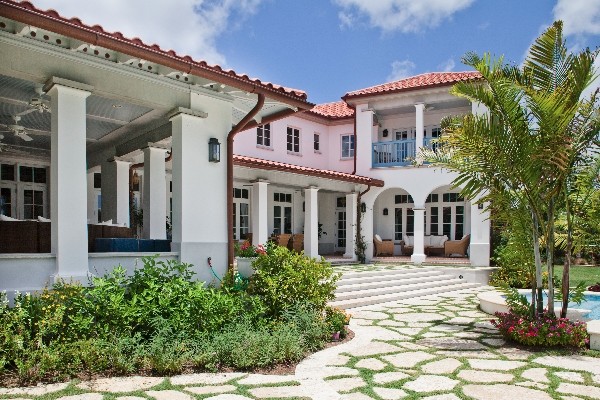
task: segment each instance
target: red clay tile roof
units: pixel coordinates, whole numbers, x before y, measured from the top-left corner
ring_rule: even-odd
[[[354,109],[350,108],[344,101],[339,101],[335,102],[327,103],[317,105],[307,112],[320,116],[332,119],[343,119],[352,117],[354,114]]]
[[[379,187],[383,187],[384,183],[382,180],[335,171],[318,169],[262,159],[239,155],[234,155],[233,158],[234,165],[252,168],[270,170],[274,170],[305,175],[314,176],[329,179],[373,186]]]
[[[426,73],[379,85],[346,93],[342,98],[346,99],[392,93],[439,86],[451,85],[460,81],[474,80],[481,79],[479,72],[473,71],[465,72],[436,72]]]
[[[138,38],[125,38],[121,32],[106,32],[101,25],[90,26],[85,24],[78,18],[67,19],[54,10],[40,10],[28,1],[19,2],[10,0],[0,0],[0,15],[17,21],[78,39],[88,43],[134,56],[142,52],[145,57],[139,57],[192,74],[251,91],[253,87],[306,103],[307,96],[304,91],[288,88],[268,82],[264,82],[256,78],[251,78],[244,74],[239,74],[232,70],[226,70],[218,65],[210,65],[203,61],[195,61],[188,55],[178,55],[174,50],[165,50],[156,44],[149,45]]]

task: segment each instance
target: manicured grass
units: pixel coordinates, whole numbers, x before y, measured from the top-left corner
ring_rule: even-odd
[[[596,283],[600,282],[600,266],[571,266],[570,271],[570,286],[572,287],[577,286],[578,283],[584,281],[586,286],[590,286]],[[563,270],[563,265],[555,265],[555,276],[559,277],[559,280],[562,276]]]

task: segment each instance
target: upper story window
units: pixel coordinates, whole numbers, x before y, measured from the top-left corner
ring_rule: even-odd
[[[300,130],[296,128],[291,127],[287,127],[287,151],[289,152],[296,153],[300,153]]]
[[[316,133],[314,133],[314,137],[313,146],[315,152],[320,152],[320,134]]]
[[[399,129],[401,130],[396,130],[394,133],[394,140],[398,141],[399,140],[403,140],[408,139],[412,137],[412,130],[408,129]]]
[[[354,135],[352,134],[341,135],[341,157],[344,158],[349,158],[354,157],[355,146],[354,139]]]
[[[257,134],[256,141],[257,145],[267,147],[271,147],[271,138],[270,125],[269,123],[267,124],[261,125],[257,127]]]

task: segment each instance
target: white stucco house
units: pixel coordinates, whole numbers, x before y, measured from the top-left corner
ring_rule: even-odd
[[[489,216],[450,186],[455,175],[432,166],[412,162],[421,147],[433,145],[431,140],[439,135],[439,122],[445,115],[478,112],[477,106],[449,94],[449,88],[457,81],[480,78],[476,73],[430,73],[348,93],[339,102],[317,105],[310,103],[305,92],[265,82],[132,39],[37,8],[28,2],[0,1],[0,290],[37,290],[59,278],[86,281],[89,274],[101,274],[119,263],[131,269],[144,253],[194,264],[199,279],[210,281],[209,257],[217,274],[223,275],[232,261],[232,242],[251,238],[254,244],[264,243],[274,234],[302,234],[304,252],[309,256],[334,255],[354,260],[358,226],[367,246],[366,259],[373,259],[373,237],[393,240],[393,254],[405,254],[411,240],[412,262],[423,263],[435,237],[457,240],[470,233],[469,259],[472,266],[489,266]]]

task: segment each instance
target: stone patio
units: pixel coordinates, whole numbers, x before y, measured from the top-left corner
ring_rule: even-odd
[[[487,288],[477,288],[349,310],[353,316],[351,328],[357,334],[353,340],[312,355],[299,364],[294,375],[285,376],[238,373],[196,374],[161,378],[151,377],[136,377],[101,379],[95,381],[48,385],[31,388],[0,388],[0,399],[31,399],[40,396],[49,400],[79,400],[196,399],[229,400],[281,398],[298,399],[352,399],[356,400],[418,398],[437,400],[472,399],[600,399],[600,359],[582,355],[561,355],[557,353],[537,353],[518,349],[503,341],[489,322],[489,317],[477,310],[476,293]]]

